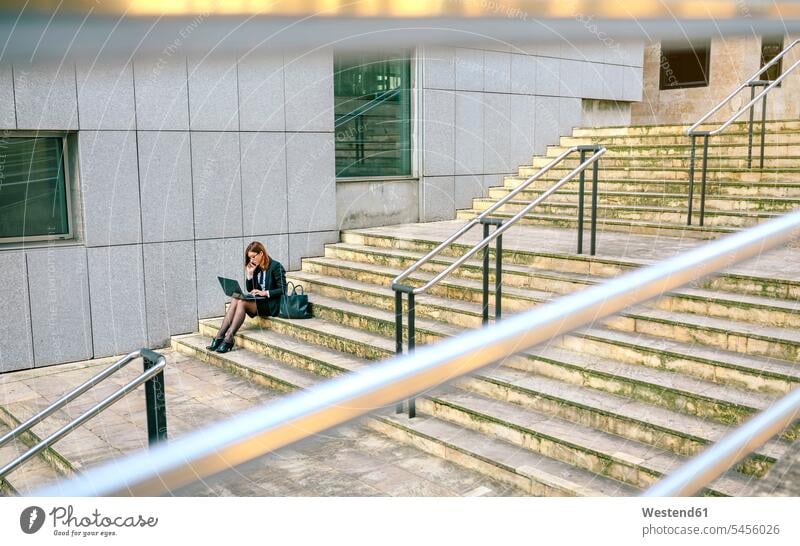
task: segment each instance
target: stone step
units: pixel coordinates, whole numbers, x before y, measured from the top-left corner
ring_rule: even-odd
[[[644,371],[619,362],[599,361],[588,367],[583,365],[584,356],[565,349],[545,348],[526,352],[526,359],[511,359],[507,368],[491,367],[458,382],[461,387],[557,415],[567,419],[684,454],[691,455],[724,433],[728,427],[708,419],[711,414],[724,414],[722,422],[730,422],[731,406],[749,407],[750,413],[770,403],[771,398],[683,377],[662,370]],[[304,361],[317,362],[320,358],[330,361],[333,370],[356,369],[354,364],[341,365],[337,351],[343,351],[370,360],[378,360],[394,354],[392,313],[314,294],[314,302],[318,319],[300,322],[274,318],[260,320],[240,338],[240,347],[272,357],[297,339],[323,348],[311,351]],[[460,329],[421,319],[418,340],[420,344],[431,343],[461,333]],[[782,453],[783,443],[775,442],[756,455],[751,467],[763,472],[761,461],[772,461]],[[658,406],[658,397],[664,398],[664,385],[669,385],[671,402],[679,398],[684,405],[693,405],[692,415]],[[216,332],[218,321],[201,321],[200,330],[210,336]],[[657,395],[646,395],[643,403],[627,392],[634,383],[641,393],[649,391]],[[570,369],[587,369],[592,381],[568,373]],[[607,392],[599,385],[605,374],[615,386]],[[542,365],[543,361],[564,367],[560,370]],[[620,388],[621,377],[631,381],[627,388]],[[292,357],[292,364],[311,369],[315,368],[298,362]]]
[[[632,220],[658,224],[676,224],[684,228],[689,210],[682,208],[655,207],[632,205],[611,205],[599,203],[597,209],[598,219]],[[757,211],[723,210],[712,209],[707,203],[704,215],[705,227],[734,227],[738,228],[749,227],[764,221],[778,217],[780,213]],[[578,202],[554,202],[546,201],[536,206],[530,213],[536,214],[560,216],[578,216]],[[516,214],[529,205],[530,201],[511,199],[498,208],[496,212]],[[494,205],[498,200],[490,198],[473,198],[472,210],[481,212]],[[590,210],[590,201],[585,201],[584,206],[588,218]],[[695,206],[699,208],[699,197],[695,202]]]
[[[691,146],[690,138],[684,133],[671,135],[611,136],[561,136],[559,142],[560,146],[567,147],[579,145],[601,144],[605,146],[670,146],[674,145],[683,146]],[[748,131],[737,131],[727,130],[709,139],[710,145],[748,145]],[[794,131],[784,132],[774,132],[766,131],[765,138],[765,144],[795,144],[800,143],[800,133]],[[753,150],[754,154],[758,153],[760,141],[759,125],[755,125],[753,135]],[[702,139],[698,138],[697,142],[698,148],[702,145]]]
[[[570,252],[532,250],[534,245],[527,244],[511,248],[506,240],[503,260],[504,266],[521,265],[547,271],[569,273],[585,276],[612,277],[652,263],[652,260],[606,254],[602,254],[603,247],[599,247],[601,254],[594,256],[575,254],[570,240]],[[800,281],[791,278],[781,277],[780,273],[773,269],[769,278],[736,270],[723,272],[694,283],[697,287],[778,299],[800,300]],[[356,245],[362,248],[405,251],[420,256],[426,254],[439,245],[440,240],[427,235],[406,235],[401,228],[390,231],[362,229],[358,230],[346,230],[341,232],[342,244]],[[460,257],[472,247],[473,242],[452,242],[435,259]],[[680,240],[653,239],[644,235],[640,243],[646,246],[657,244],[680,245]],[[537,233],[534,239],[559,235],[551,231],[541,234]],[[626,248],[635,241],[625,239]],[[494,250],[490,250],[491,260],[494,260]],[[461,226],[452,226],[451,231]],[[571,232],[569,239],[575,237]]]
[[[614,143],[600,142],[607,149],[602,158],[639,158],[643,157],[674,158],[679,157],[685,159],[691,158],[691,144],[688,138],[683,142],[672,144],[661,142],[649,144],[641,144],[628,142]],[[708,149],[708,157],[727,157],[748,159],[748,147],[746,139],[739,142],[731,143],[722,143],[710,141]],[[800,156],[800,141],[793,143],[765,143],[764,152],[765,159],[786,156]],[[554,159],[572,147],[559,144],[557,145],[547,145],[545,157]],[[758,166],[761,153],[759,141],[754,140],[751,157],[754,166]],[[700,159],[703,151],[702,140],[699,140],[695,149],[695,156]],[[579,158],[579,152],[575,151],[574,155]]]
[[[745,380],[741,389],[722,382],[714,384],[714,379],[738,375],[760,386],[764,384],[757,375],[760,368],[773,379],[791,367],[758,359],[751,365],[747,360],[724,351],[711,357],[687,344],[671,343],[669,354],[660,355],[658,351],[659,341],[643,336],[635,337],[627,349],[628,355],[601,350],[576,352],[570,347],[581,348],[581,343],[600,346],[612,339],[615,332],[594,328],[589,331],[579,331],[552,341],[546,346],[527,351],[505,361],[506,366],[581,387],[624,396],[674,411],[727,424],[737,423],[768,406],[776,395],[755,392]],[[394,318],[391,312],[314,294],[315,315],[322,321],[301,324],[272,320],[267,327],[326,346],[336,342],[336,347],[369,359],[383,358],[393,353]],[[415,337],[419,344],[432,343],[460,333],[462,329],[420,317]],[[360,333],[349,338],[341,336],[342,328],[318,326],[325,321],[353,329],[365,330],[383,338],[370,338]],[[691,370],[692,358],[705,374],[692,377],[681,375]],[[790,440],[797,432],[793,428],[785,434]],[[796,383],[798,371],[791,369],[792,377]],[[720,370],[716,376],[708,371]]]
[[[645,136],[664,135],[679,136],[684,135],[690,125],[631,125],[625,126],[593,127],[589,128],[583,127],[574,128],[571,135],[577,137],[590,136]],[[780,119],[767,119],[765,126],[767,133],[782,132],[797,132],[800,127],[800,120]],[[748,121],[736,121],[729,126],[726,132],[746,132],[749,122]],[[718,128],[721,123],[712,123],[699,125],[696,130],[712,130]]]
[[[599,232],[606,231],[621,232],[640,235],[650,235],[676,238],[713,239],[725,234],[736,232],[736,228],[725,226],[697,226],[698,219],[695,215],[692,227],[676,223],[663,223],[640,220],[630,220],[610,218],[598,218],[597,225]],[[518,221],[518,225],[545,226],[576,230],[578,222],[575,217],[538,213],[534,214],[527,214]],[[456,213],[456,220],[466,220],[473,219],[482,212],[474,209],[458,209]],[[509,221],[515,214],[498,212],[491,215]]]
[[[800,334],[791,329],[763,326],[737,321],[637,306],[604,320],[605,327],[622,332],[637,333],[675,341],[696,343],[737,353],[762,356],[794,362],[800,359]],[[394,307],[394,293],[388,288],[372,284],[300,271],[291,273],[289,277],[313,291],[332,298],[343,299],[392,311]],[[418,316],[430,318],[463,327],[479,327],[481,322],[481,304],[458,299],[451,299],[429,294],[417,296],[415,308]],[[516,307],[505,306],[504,315],[534,306],[548,300],[522,290],[504,289],[504,295],[514,293],[506,302],[515,302]],[[465,280],[451,280],[452,285],[461,291],[469,285]],[[493,298],[490,298],[490,316],[493,316]]]
[[[413,445],[447,460],[476,470],[494,478],[515,485],[532,494],[585,495],[599,496],[608,495],[634,495],[637,490],[624,484],[526,450],[520,450],[518,446],[469,431],[423,414],[412,420],[386,412],[382,412],[367,419],[368,426],[393,438]],[[235,350],[225,354],[213,353],[204,348],[211,338],[190,333],[186,336],[176,336],[171,340],[175,348],[228,370],[265,384],[281,384],[287,387],[307,388],[322,379],[302,370],[292,369],[289,365],[270,360],[250,350]],[[286,336],[277,336],[270,332],[242,328],[237,335],[237,343],[249,337],[251,345],[259,340],[265,348],[286,344]],[[319,359],[318,349],[305,345],[305,351],[311,359]],[[331,373],[346,360],[355,362],[344,354]],[[301,344],[295,341],[292,347],[296,352]],[[570,476],[574,479],[558,479],[557,476]]]
[[[707,199],[721,197],[736,199],[762,199],[768,201],[786,199],[792,200],[800,198],[800,184],[796,182],[744,182],[728,180],[707,181]],[[598,182],[598,190],[602,192],[615,193],[649,193],[683,195],[685,201],[688,197],[688,179],[676,180],[621,179],[611,180],[600,178]],[[530,183],[523,192],[533,191],[541,192],[551,188],[561,179],[546,176]],[[515,189],[527,181],[528,177],[506,176],[501,186],[493,186],[489,189],[502,188],[508,190]],[[580,183],[576,178],[561,186],[558,192],[566,191],[577,192]],[[585,190],[590,191],[591,180],[587,179]],[[695,189],[699,191],[699,184]]]
[[[604,180],[615,180],[640,179],[661,181],[668,180],[682,181],[686,183],[688,189],[689,171],[688,166],[678,167],[667,167],[663,165],[651,167],[624,165],[615,167],[605,164],[601,159],[598,170],[598,176],[600,183]],[[709,166],[707,173],[707,181],[715,181],[719,180],[740,182],[775,183],[779,185],[784,183],[797,184],[800,180],[800,172],[796,169],[757,170],[720,168]],[[559,180],[568,174],[574,169],[559,163],[542,176],[542,180]],[[521,165],[518,169],[518,176],[524,180],[540,171],[541,167],[529,165]],[[695,180],[698,184],[701,179],[699,168],[695,173]],[[591,170],[588,170],[586,179],[591,180]]]
[[[688,198],[687,193],[671,193],[652,191],[614,191],[598,187],[598,203],[602,205],[681,209],[687,208]],[[731,195],[719,195],[707,193],[705,204],[707,210],[738,212],[754,212],[759,211],[777,213],[784,213],[792,210],[800,205],[800,198],[771,198]],[[577,185],[574,189],[559,190],[549,196],[546,201],[552,203],[577,203],[579,196]],[[501,187],[489,187],[488,198],[495,202],[507,196],[514,189]],[[514,200],[529,202],[541,195],[543,190],[526,190],[516,193]],[[584,191],[584,206],[589,206],[591,202],[591,190],[588,184]]]
[[[771,156],[765,157],[763,169],[758,162],[749,163],[746,157],[721,155],[708,155],[706,168],[714,170],[743,170],[747,169],[771,171],[775,170],[797,172],[800,167],[800,156]],[[662,157],[643,155],[634,156],[621,154],[616,156],[602,156],[599,160],[599,165],[607,169],[629,168],[634,169],[646,168],[659,169],[684,169],[688,172],[690,161],[689,155],[682,157]],[[540,168],[552,162],[553,157],[541,156],[533,156],[532,161],[532,167]],[[579,158],[571,155],[558,164],[563,168],[573,169],[580,164]],[[702,159],[696,159],[695,164],[696,171],[699,173],[702,166]]]
[[[41,455],[37,455],[24,463],[5,477],[0,479],[0,496],[6,496],[29,495],[34,491],[45,485],[55,482],[63,478],[65,474],[60,472]],[[4,466],[26,452],[30,447],[17,438],[0,447],[0,467]],[[0,423],[0,437],[12,429],[4,423]]]
[[[653,478],[649,473],[658,471],[644,463],[644,468],[629,465],[632,458],[640,458],[645,453],[652,454],[657,450],[627,437],[621,450],[619,437],[547,414],[543,414],[529,407],[489,398],[475,392],[464,392],[464,386],[486,383],[487,379],[482,373],[464,382],[459,382],[459,389],[439,389],[417,400],[419,410],[485,433],[573,464],[580,465],[586,470],[603,473],[639,487],[647,486]],[[358,338],[353,344],[382,346],[387,356],[391,354],[392,340],[375,336],[366,336],[364,332],[322,320],[289,321],[269,318],[261,321],[265,327],[260,330],[241,330],[241,338],[249,338],[243,346],[249,351],[263,352],[269,354],[292,338],[315,344],[334,336],[344,339]],[[763,470],[785,448],[775,442],[771,448],[773,454],[765,457],[762,453],[752,463],[753,467]],[[219,321],[203,321],[203,326],[213,335]],[[662,450],[659,460],[664,464],[674,459],[675,455]],[[307,348],[308,359],[325,359],[313,348]],[[736,494],[721,487],[721,494]],[[375,356],[367,348],[363,356]],[[333,365],[334,370],[340,370],[340,361]],[[609,459],[613,462],[607,466],[600,463]],[[489,430],[479,424],[490,422]],[[260,342],[265,346],[260,349],[253,345]],[[605,451],[598,451],[598,445],[605,445]],[[309,330],[316,331],[317,335],[306,335]],[[474,391],[487,390],[478,386]],[[225,354],[210,358],[225,358]],[[652,466],[657,468],[658,464],[651,460]],[[476,399],[484,402],[476,406]],[[330,344],[338,347],[339,341]],[[523,428],[520,423],[529,425]]]
[[[795,300],[787,300],[747,294],[727,293],[723,291],[698,288],[682,288],[670,292],[653,302],[656,307],[674,312],[685,312],[751,322],[772,326],[800,328],[800,304]],[[360,266],[365,275],[379,274],[374,280],[379,282],[381,275],[387,280],[416,263],[423,256],[418,253],[339,243],[327,246],[325,258],[309,258],[304,260],[304,270],[324,274],[326,265],[332,266],[334,274],[339,274],[337,267],[350,268],[350,272],[343,273],[345,277],[358,280]],[[541,291],[550,295],[567,294],[605,281],[608,277],[567,272],[513,264],[503,264],[503,285]],[[483,274],[482,260],[469,260],[450,275],[479,282]],[[420,272],[437,273],[452,264],[456,259],[446,256],[437,256],[422,266]],[[494,286],[494,267],[489,273],[490,285]],[[375,266],[389,268],[385,270],[374,270]],[[427,277],[414,277],[421,280]]]

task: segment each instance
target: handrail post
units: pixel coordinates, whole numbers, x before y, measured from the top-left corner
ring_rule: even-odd
[[[500,320],[502,313],[502,252],[503,254],[502,245],[502,234],[497,237],[496,242],[495,255],[496,259],[495,282],[495,322]]]
[[[597,213],[598,189],[598,169],[599,171],[598,161],[594,161],[592,175],[592,198],[591,221],[591,232],[590,251],[590,255],[594,257],[596,250]]]
[[[707,173],[708,146],[709,140],[709,135],[707,132],[704,136],[702,168],[701,187],[700,214],[700,220],[699,225],[704,227],[704,213],[706,189]]]
[[[488,310],[489,306],[489,273],[490,245],[486,245],[483,250],[482,292],[482,325],[485,326],[489,323],[489,314]],[[483,238],[486,239],[489,235],[489,223],[482,220],[483,228]]]
[[[752,168],[752,146],[753,134],[754,112],[754,105],[751,105],[749,109],[748,144],[748,169]],[[750,86],[751,96],[751,101],[755,98],[755,86],[751,84]]]
[[[166,401],[164,375],[162,370],[146,381],[144,386],[145,394],[149,445],[151,446],[159,442],[166,441],[168,437],[167,429]],[[149,349],[141,349],[144,373],[157,365],[158,361],[164,357]]]
[[[691,133],[691,147],[689,169],[689,187],[688,206],[687,225],[691,227],[692,223],[693,198],[694,182],[694,173],[696,150],[696,141],[697,135]]]
[[[402,292],[393,286],[395,293],[395,328],[396,350],[396,355],[402,355],[403,351],[403,320],[402,297]],[[402,400],[396,404],[396,413],[403,413],[403,402]]]
[[[583,249],[583,228],[584,206],[585,173],[585,169],[582,169],[579,174],[578,205],[578,234],[577,253],[582,255]],[[580,155],[579,166],[584,163],[587,150],[581,147],[579,150]]]
[[[408,293],[408,354],[412,354],[415,349],[415,296],[413,290]],[[408,399],[408,418],[414,418],[416,413],[415,408],[415,396]]]
[[[766,118],[767,98],[767,94],[764,94],[762,98],[762,111],[761,128],[760,151],[760,169],[764,169],[765,142],[765,126]]]

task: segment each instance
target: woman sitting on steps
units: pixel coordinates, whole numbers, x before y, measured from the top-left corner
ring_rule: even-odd
[[[252,296],[258,296],[255,301],[233,298],[216,336],[207,349],[221,353],[229,352],[234,344],[234,336],[245,320],[245,314],[251,317],[256,315],[264,317],[277,316],[279,312],[281,296],[286,292],[285,268],[278,261],[270,258],[261,242],[253,241],[247,247],[244,258],[246,281],[246,289]]]

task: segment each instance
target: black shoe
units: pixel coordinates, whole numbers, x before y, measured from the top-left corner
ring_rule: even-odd
[[[233,340],[229,341],[224,341],[223,339],[223,341],[220,345],[216,350],[216,352],[221,353],[225,353],[231,351],[234,345],[234,341]]]
[[[213,338],[211,344],[206,347],[207,350],[212,351],[216,351],[220,346],[223,342],[224,338],[220,337],[221,338]]]

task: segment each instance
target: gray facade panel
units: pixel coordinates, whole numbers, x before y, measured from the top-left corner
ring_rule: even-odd
[[[333,131],[334,110],[333,97],[333,54],[329,50],[300,54],[286,58],[284,70],[286,131]]]
[[[33,130],[77,130],[79,126],[76,91],[75,66],[66,62],[60,66],[53,64],[14,64],[14,83],[18,129]]]
[[[34,363],[30,318],[30,306],[25,255],[22,251],[0,252],[0,273],[4,281],[0,284],[0,300],[5,310],[0,316],[0,372],[19,370],[33,367]]]
[[[454,185],[455,183],[453,175],[448,177],[424,177],[422,185],[423,209],[421,221],[426,222],[448,220],[452,220],[455,216],[455,203],[454,198],[455,190]]]
[[[239,60],[238,71],[239,114],[241,131],[284,131],[286,127],[284,99],[283,55],[265,56],[250,56]]]
[[[226,312],[224,306],[227,299],[220,286],[217,277],[221,276],[236,279],[244,289],[244,247],[242,238],[223,239],[195,240],[195,247],[197,282],[197,311],[199,319],[221,316]]]
[[[87,249],[89,273],[91,312],[94,358],[127,353],[143,347],[147,344],[144,284],[144,275],[141,245],[125,245],[121,246],[91,248]]]
[[[641,101],[643,92],[643,72],[642,68],[636,67],[623,67],[623,90],[621,99],[625,101]]]
[[[488,92],[509,93],[511,84],[511,54],[505,52],[487,51],[484,56],[485,66],[484,89]]]
[[[484,87],[484,74],[486,73],[484,65],[484,51],[473,49],[465,49],[459,48],[455,50],[455,89],[469,91],[483,91]]]
[[[91,358],[93,353],[86,248],[69,247],[65,248],[51,248],[27,252],[28,288],[31,294],[31,312],[35,365],[42,366]]]
[[[0,67],[0,129],[16,129],[16,119],[14,93],[13,70],[11,64],[2,64]]]
[[[535,101],[535,132],[534,136],[535,148],[535,153],[540,154],[545,152],[548,143],[555,143],[558,141],[560,128],[559,97],[536,96]]]
[[[581,97],[584,91],[583,87],[585,78],[587,78],[589,64],[580,61],[561,59],[559,62],[559,95],[563,97]]]
[[[419,221],[419,202],[418,181],[397,180],[395,181],[370,181],[341,183],[337,184],[337,223],[338,229],[352,229],[415,222]]]
[[[169,336],[197,331],[197,285],[195,275],[195,246],[193,241],[147,244],[143,245],[145,280],[145,293],[148,347],[161,347],[169,345]]]
[[[76,66],[78,102],[81,129],[131,130],[135,128],[135,113],[132,64],[121,65],[116,62],[106,61],[95,63],[83,61]]]
[[[452,175],[454,168],[455,145],[454,141],[455,123],[455,96],[452,91],[430,90],[425,90],[423,98],[424,102],[423,137],[423,162],[425,175]]]
[[[582,116],[582,101],[578,98],[559,98],[559,135],[571,135],[573,128],[581,126]]]
[[[186,58],[177,55],[165,58],[153,59],[138,59],[134,61],[134,74],[137,126],[138,130],[189,130],[188,98]]]
[[[510,134],[509,130],[510,120],[510,97],[506,94],[484,94],[484,101],[484,173],[493,173],[509,172],[510,168],[516,169],[516,165],[511,165],[509,148],[510,142]]]
[[[251,241],[258,241],[263,244],[269,256],[282,264],[287,271],[290,271],[289,240],[289,234],[274,235],[270,234],[254,235],[251,239],[246,239],[243,241],[245,249]]]
[[[237,66],[235,58],[223,58],[207,57],[203,59],[189,59],[188,66],[188,89],[190,121],[191,130],[221,131],[228,130],[239,130],[237,75]]]
[[[144,131],[138,133],[139,178],[140,178],[142,229],[144,242],[159,242],[181,240],[191,240],[194,236],[191,162],[190,149],[190,137],[188,132],[156,132]]]
[[[301,259],[305,257],[316,257],[324,255],[324,245],[328,243],[334,243],[339,241],[339,231],[322,231],[324,232],[302,233],[293,233],[289,235],[289,265],[284,264],[288,272],[300,269],[301,265]]]
[[[288,233],[287,179],[286,160],[286,142],[285,133],[242,133],[240,136],[242,176],[243,236],[267,233]]]
[[[451,90],[455,88],[455,49],[451,48],[437,47],[425,47],[423,55],[423,82],[424,88],[445,89]]]
[[[456,95],[455,140],[455,174],[478,174],[483,173],[484,124],[483,93],[457,91]]]
[[[513,170],[518,166],[529,161],[534,152],[535,97],[530,95],[515,95],[510,95],[509,146],[509,167]]]
[[[474,196],[484,194],[484,189],[483,176],[480,175],[476,176],[455,176],[454,188],[455,196],[454,198],[456,210],[472,208],[472,200]]]
[[[559,83],[560,79],[559,70],[559,59],[546,57],[537,57],[535,62],[536,66],[535,70],[536,72],[536,95],[548,95],[555,96],[559,94]]]
[[[603,77],[605,84],[606,95],[604,98],[612,100],[620,100],[623,98],[624,88],[624,80],[625,68],[617,65],[603,65]]]
[[[242,200],[240,170],[239,133],[193,132],[191,138],[195,235],[197,239],[242,236]]]
[[[510,89],[512,93],[525,94],[534,94],[536,91],[536,58],[528,55],[511,54],[511,74]]]
[[[336,229],[336,185],[333,166],[335,147],[333,133],[288,133],[286,137],[288,186],[288,224],[290,233],[332,230]]]
[[[79,138],[79,145],[81,180],[81,190],[85,228],[85,237],[87,246],[104,246],[135,243],[141,242],[141,227],[138,171],[135,132],[113,131],[81,131]]]

